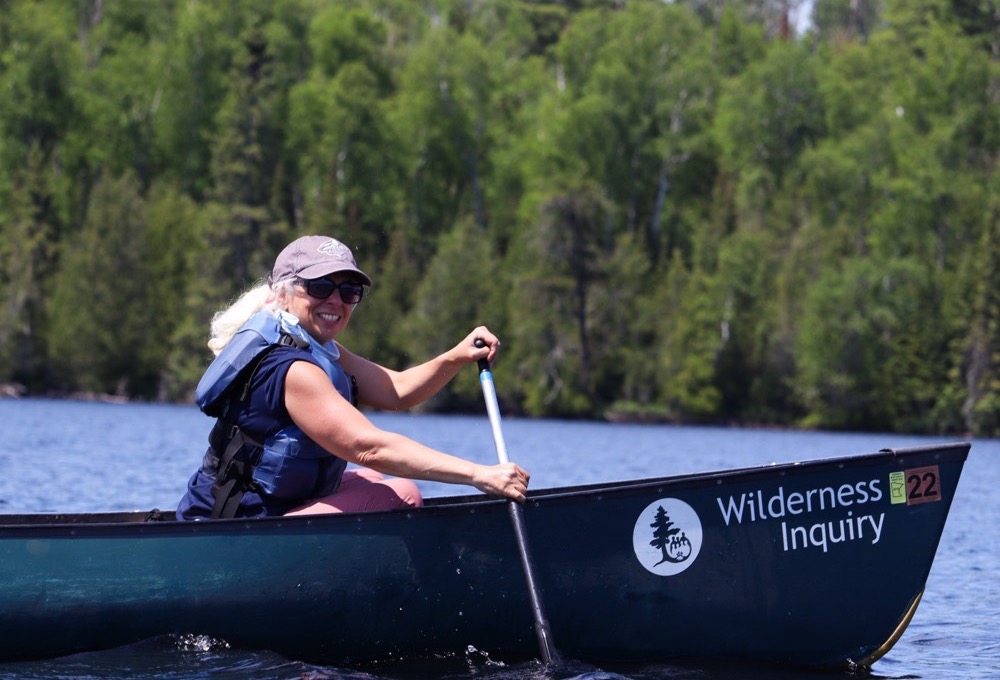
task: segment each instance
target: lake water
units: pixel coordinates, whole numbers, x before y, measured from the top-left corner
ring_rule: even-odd
[[[211,421],[192,406],[0,399],[0,513],[167,509],[175,505],[203,453]],[[751,429],[613,424],[504,418],[503,429],[510,457],[532,472],[532,488],[546,488],[872,452],[881,449],[955,440],[890,434],[803,432]],[[906,633],[889,654],[874,665],[871,677],[940,680],[981,680],[1000,677],[1000,575],[1000,440],[974,440],[922,602]],[[159,639],[124,648],[40,662],[0,664],[0,679],[84,678],[193,679],[422,680],[432,678],[499,680],[737,680],[800,680],[849,676],[848,672],[816,673],[782,669],[717,666],[712,664],[601,668],[572,663],[548,669],[536,664],[506,665],[490,658],[487,650],[470,650],[465,657],[437,667],[355,669],[308,665],[264,651],[251,653],[229,649],[223,641],[192,637]],[[403,433],[431,446],[483,463],[496,460],[487,417],[375,414],[369,416],[382,428]],[[468,488],[421,482],[425,497],[470,493]]]

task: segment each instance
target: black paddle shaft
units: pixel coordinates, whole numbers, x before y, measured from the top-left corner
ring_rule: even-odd
[[[510,499],[508,505],[521,562],[531,603],[535,629],[543,662],[547,665],[558,659],[548,622],[544,615],[539,591],[534,576],[533,564],[529,550],[522,506]],[[498,459],[503,464],[509,462],[500,423],[499,410],[491,370],[487,359],[483,358],[478,361],[480,379],[493,433]],[[485,342],[477,338],[475,345],[481,348],[485,346]]]

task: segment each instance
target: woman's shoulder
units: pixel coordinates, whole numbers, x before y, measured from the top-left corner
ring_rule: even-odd
[[[309,350],[292,345],[277,344],[272,347],[262,361],[262,365],[280,366],[285,365],[289,365],[297,361],[306,361],[314,364],[318,364],[316,359]]]
[[[255,371],[250,386],[251,400],[262,399],[270,405],[272,409],[278,407],[283,401],[282,396],[287,375],[292,365],[300,361],[318,365],[315,359],[308,350],[301,349],[295,346],[275,345],[262,358]]]

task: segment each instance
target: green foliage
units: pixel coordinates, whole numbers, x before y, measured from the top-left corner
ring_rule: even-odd
[[[163,157],[163,178],[177,184],[196,199],[203,199],[210,186],[210,168],[216,115],[226,96],[228,72],[235,47],[232,20],[238,16],[227,16],[228,7],[223,3],[191,2],[178,4],[172,20],[172,34],[155,52],[158,83],[154,132],[158,151]]]
[[[726,77],[737,76],[751,64],[761,59],[766,53],[766,45],[764,39],[764,27],[754,22],[745,22],[739,17],[736,9],[732,3],[728,3],[723,6],[715,34],[714,47],[719,72]]]
[[[202,216],[196,203],[173,187],[164,184],[150,194],[146,208],[148,251],[147,265],[149,279],[146,285],[151,295],[150,305],[155,308],[155,318],[144,342],[150,345],[152,354],[147,361],[158,370],[155,396],[160,399],[186,400],[207,364],[205,331],[208,318],[191,314],[199,306],[193,302],[192,287],[200,284],[197,256],[204,253]],[[190,336],[185,336],[186,330],[195,330]]]
[[[156,319],[155,286],[148,286],[150,253],[149,232],[145,229],[147,205],[133,176],[125,176],[120,179],[103,180],[95,187],[88,216],[79,233],[62,244],[61,265],[53,280],[51,295],[47,301],[48,362],[55,385],[63,389],[146,397],[155,395],[158,364],[154,355],[164,342]]]
[[[996,169],[1000,138],[998,51],[994,15],[985,3],[891,0],[883,4],[820,0],[807,36],[788,36],[783,4],[587,0],[578,2],[335,0],[121,0],[114,3],[11,0],[0,14],[0,380],[24,383],[32,393],[94,391],[139,398],[187,400],[210,357],[205,344],[211,314],[268,273],[276,251],[297,234],[326,233],[346,241],[375,282],[341,340],[354,351],[397,369],[452,346],[480,323],[499,333],[504,349],[498,364],[503,408],[535,416],[601,417],[1000,434],[1000,264]],[[445,410],[480,408],[471,369],[427,407]]]
[[[780,43],[770,48],[765,58],[747,69],[738,79],[729,81],[720,98],[716,121],[723,159],[767,183],[768,191],[780,188],[785,176],[803,150],[810,147],[823,133],[823,115],[816,77],[816,59],[801,45]],[[748,193],[754,182],[749,182]]]
[[[14,380],[36,387],[45,383],[44,352],[38,346],[46,337],[37,331],[45,318],[43,310],[49,276],[54,266],[54,240],[52,233],[57,228],[45,206],[51,202],[51,191],[44,168],[42,151],[36,146],[28,156],[26,167],[14,172],[12,187],[6,194],[6,208],[0,228],[0,301],[2,305],[0,316],[0,380]]]
[[[603,235],[608,216],[608,206],[598,186],[589,182],[570,182],[538,198],[533,228],[524,232],[524,238],[512,254],[518,261],[520,274],[515,278],[511,294],[510,315],[512,342],[517,343],[515,354],[516,371],[525,392],[525,407],[528,413],[536,415],[550,411],[562,415],[585,413],[594,406],[594,385],[593,378],[595,345],[591,302],[594,290],[609,284],[604,262],[609,246]],[[538,338],[544,338],[542,349],[537,346]]]
[[[722,396],[715,382],[715,364],[725,338],[720,318],[720,305],[713,294],[710,275],[700,269],[689,272],[676,256],[667,274],[666,281],[658,290],[661,315],[657,329],[656,379],[661,391],[661,401],[685,421],[703,422],[711,420],[719,408]]]
[[[396,340],[411,362],[446,351],[475,327],[485,325],[502,338],[507,337],[503,305],[504,291],[497,283],[502,280],[499,265],[484,232],[467,219],[459,223],[441,240],[439,249],[415,287],[412,307],[403,323],[396,323],[400,331]],[[478,380],[474,380],[474,371],[468,370],[434,404],[450,408],[466,408],[480,403],[481,395]]]
[[[843,429],[869,429],[880,427],[908,429],[925,408],[933,404],[936,348],[933,343],[933,329],[927,329],[926,320],[938,317],[932,301],[926,300],[927,272],[913,260],[899,259],[886,262],[858,258],[845,261],[842,271],[826,271],[807,294],[799,340],[796,384],[809,411],[806,424]]]
[[[815,4],[812,15],[812,22],[817,32],[832,41],[848,41],[855,38],[864,39],[868,37],[877,25],[880,3],[872,0],[865,2],[846,0],[818,0]]]
[[[82,68],[83,56],[81,48],[74,40],[75,18],[65,4],[53,3],[44,6],[40,3],[8,3],[3,12],[4,38],[0,67],[3,78],[0,84],[0,126],[4,139],[4,164],[6,168],[16,167],[30,149],[38,148],[48,155],[60,140],[65,138],[79,114],[79,105],[73,97],[71,84]]]

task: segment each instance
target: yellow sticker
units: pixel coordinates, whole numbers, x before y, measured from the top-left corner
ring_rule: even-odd
[[[906,477],[905,472],[900,471],[890,473],[889,478],[891,504],[895,504],[906,503]]]

